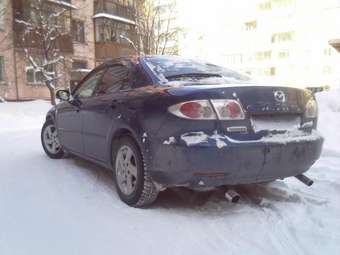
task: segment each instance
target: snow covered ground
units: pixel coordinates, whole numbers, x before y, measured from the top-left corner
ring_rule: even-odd
[[[110,173],[90,163],[74,158],[59,160],[52,160],[45,156],[40,144],[40,129],[49,106],[46,102],[40,101],[21,103],[0,103],[0,255],[32,254],[36,255],[95,254],[214,254],[279,254],[339,254],[340,240],[340,91],[319,93],[320,109],[320,129],[327,139],[322,157],[307,174],[316,181],[312,187],[306,187],[293,178],[268,185],[248,185],[235,188],[243,196],[239,204],[230,204],[223,197],[223,192],[219,190],[208,192],[194,192],[182,189],[164,191],[151,209],[133,209],[122,203],[117,196]]]

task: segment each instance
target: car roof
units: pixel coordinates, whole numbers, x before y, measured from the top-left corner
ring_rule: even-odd
[[[109,59],[105,60],[105,62],[96,67],[94,70],[99,69],[117,64],[121,64],[125,65],[128,63],[132,63],[136,64],[140,62],[140,60],[146,58],[165,59],[173,60],[178,59],[187,59],[185,58],[180,56],[160,55],[145,55],[141,56],[135,55],[127,55],[129,56],[124,56],[116,58]]]

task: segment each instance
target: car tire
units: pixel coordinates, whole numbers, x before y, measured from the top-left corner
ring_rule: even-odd
[[[64,157],[65,153],[59,141],[57,130],[53,121],[51,120],[46,120],[46,121],[43,126],[41,132],[41,141],[43,148],[45,152],[50,158],[55,159],[60,159]]]
[[[114,177],[118,194],[121,200],[130,206],[139,208],[141,207],[145,207],[152,204],[157,198],[159,192],[152,181],[147,169],[143,156],[139,147],[132,137],[124,136],[119,139],[114,141],[113,144],[112,157]]]

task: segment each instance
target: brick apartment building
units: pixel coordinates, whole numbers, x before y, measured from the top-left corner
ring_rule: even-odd
[[[65,29],[70,32],[62,38],[61,44],[60,48],[65,56],[65,75],[59,80],[57,85],[61,87],[67,86],[71,83],[77,81],[86,70],[91,69],[106,59],[135,53],[132,46],[125,40],[120,37],[120,34],[133,40],[136,40],[136,30],[134,18],[134,0],[45,0],[54,8],[65,9]],[[19,15],[25,13],[29,13],[30,2],[35,0],[0,0],[0,96],[8,100],[18,100],[49,99],[49,91],[42,81],[40,75],[34,72],[26,58],[23,45],[19,39],[21,31],[15,19]]]

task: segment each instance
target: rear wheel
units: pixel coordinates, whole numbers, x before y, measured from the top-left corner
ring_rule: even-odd
[[[63,158],[64,154],[64,151],[59,141],[58,135],[57,133],[57,129],[54,124],[52,120],[47,120],[44,124],[41,133],[41,140],[43,148],[46,153],[50,158],[57,159]]]
[[[136,142],[131,137],[125,136],[115,141],[113,145],[113,161],[114,173],[118,194],[122,201],[131,206],[136,207],[144,207],[154,202],[158,196],[158,192],[148,173],[147,169],[144,163],[143,156]]]

